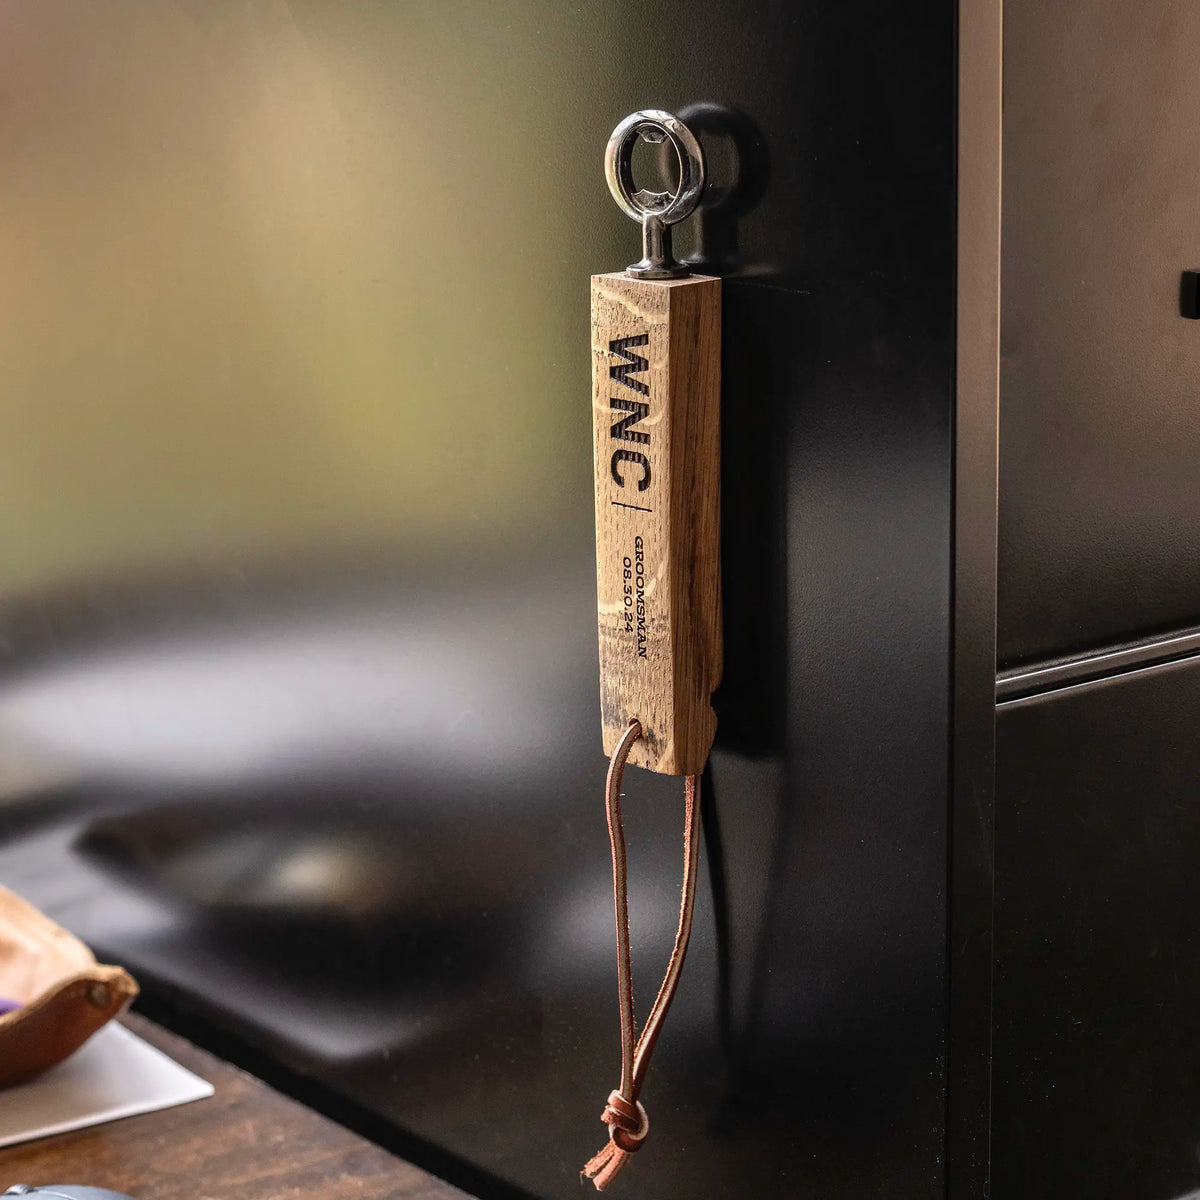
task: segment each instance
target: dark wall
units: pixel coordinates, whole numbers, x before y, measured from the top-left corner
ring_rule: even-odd
[[[1191,1195],[1200,1187],[1194,1084],[1200,1053],[1196,1024],[1196,857],[1200,844],[1196,788],[1197,640],[1189,630],[1200,614],[1199,409],[1195,401],[1200,326],[1180,316],[1180,273],[1196,265],[1197,99],[1190,85],[1200,33],[1200,13],[1181,0],[1130,6],[1106,0],[1057,5],[1011,0],[1005,6],[1004,190],[998,639],[1000,665],[995,812],[995,930],[993,1190],[996,1199],[1075,1196],[1120,1200]]]
[[[1200,1059],[1195,997],[1200,985],[1200,915],[1196,863],[1200,848],[1195,720],[1200,701],[1200,665],[1193,660],[1001,705],[998,720],[996,943],[994,1074],[993,1196],[1039,1200],[1070,1195],[1110,1200],[1191,1195],[1200,1185],[1195,1115],[1195,1081]]]
[[[639,1195],[929,1197],[943,1186],[953,326],[954,10],[951,4],[272,3],[83,6],[65,2],[9,5],[1,43],[11,99],[7,177],[20,182],[7,216],[24,292],[0,367],[1,531],[13,559],[2,599],[0,882],[20,890],[144,980],[148,1009],[484,1194],[576,1195],[578,1167],[604,1140],[598,1112],[617,1072],[615,984],[597,711],[586,335],[587,275],[632,261],[637,232],[606,196],[599,161],[611,126],[639,106],[690,111],[734,196],[685,238],[724,276],[726,677],[706,809],[705,886],[688,970],[645,1096],[655,1134],[635,1170]],[[628,781],[639,997],[662,962],[678,900],[680,784],[634,772]]]
[[[1002,388],[998,641],[1001,665],[1006,667],[1196,623],[1200,618],[1200,492],[1195,485],[1200,429],[1195,383],[1200,367],[1200,324],[1179,316],[1180,274],[1200,264],[1193,200],[1200,190],[1200,101],[1192,84],[1195,50],[1200,41],[1200,12],[1185,0],[1162,0],[1134,6],[1111,0],[1046,5],[1034,0],[1013,0],[1005,6]]]

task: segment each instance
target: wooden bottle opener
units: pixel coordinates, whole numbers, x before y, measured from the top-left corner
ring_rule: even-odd
[[[722,673],[719,541],[720,487],[720,278],[694,276],[671,256],[670,227],[694,211],[704,186],[703,152],[689,129],[669,113],[649,109],[626,118],[613,133],[606,152],[606,176],[615,199],[625,213],[642,224],[644,258],[624,271],[591,278],[594,442],[601,706],[604,751],[611,755],[632,719],[641,723],[642,735],[629,754],[629,762],[669,775],[695,775],[704,768],[717,726],[710,699]],[[670,144],[679,164],[679,183],[674,193],[634,192],[630,159],[637,139]]]
[[[621,1077],[601,1112],[609,1140],[582,1170],[600,1191],[608,1188],[647,1139],[650,1121],[640,1098],[652,1055],[682,972],[693,919],[699,846],[699,778],[713,742],[716,720],[710,697],[721,675],[719,532],[720,279],[693,276],[671,256],[670,227],[693,211],[704,187],[704,165],[700,146],[687,127],[669,113],[647,109],[618,124],[607,146],[605,165],[609,186],[621,209],[643,225],[643,259],[622,273],[594,276],[591,283],[594,442],[601,706],[605,752],[610,756],[605,805],[612,853],[621,1037]],[[623,771],[628,761],[665,774],[684,775],[684,862],[679,920],[666,974],[639,1036],[635,1032],[626,848],[621,804]],[[675,192],[633,191],[631,151],[639,138],[673,149],[680,173]]]

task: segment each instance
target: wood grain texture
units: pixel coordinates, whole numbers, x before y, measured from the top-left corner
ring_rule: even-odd
[[[295,1200],[296,1196],[331,1200],[468,1200],[466,1195],[278,1093],[260,1082],[139,1017],[124,1018],[131,1029],[216,1086],[215,1096],[195,1103],[0,1150],[0,1191],[17,1183],[76,1183],[112,1189],[140,1200]]]
[[[701,772],[717,727],[710,696],[720,680],[722,661],[719,543],[720,481],[720,279],[700,277],[666,281],[635,280],[620,272],[592,278],[592,341],[599,648],[604,751],[610,754],[631,717],[639,719],[646,735],[636,743],[628,761],[665,774],[683,775]]]

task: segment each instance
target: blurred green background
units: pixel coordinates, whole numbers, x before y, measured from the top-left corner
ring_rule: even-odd
[[[587,275],[630,261],[638,233],[611,205],[605,228],[596,229],[604,136],[621,114],[598,62],[594,79],[579,78],[579,56],[557,55],[555,45],[605,17],[603,5],[582,14],[560,3],[470,3],[450,22],[436,3],[360,4],[123,0],[99,4],[30,0],[0,6],[0,297],[0,553],[7,596],[85,576],[353,544],[465,550],[490,543],[579,545],[591,518],[586,333]],[[512,138],[513,125],[542,136]]]

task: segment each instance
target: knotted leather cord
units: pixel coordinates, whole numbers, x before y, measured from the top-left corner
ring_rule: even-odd
[[[692,927],[699,843],[697,823],[698,805],[698,780],[694,774],[685,778],[684,868],[679,921],[666,974],[640,1036],[636,1042],[628,911],[626,850],[621,813],[621,780],[628,755],[643,731],[639,722],[632,719],[612,753],[606,783],[607,814],[612,853],[617,944],[622,1063],[620,1087],[611,1093],[600,1118],[609,1126],[609,1142],[583,1168],[582,1176],[592,1179],[598,1191],[606,1189],[631,1155],[640,1149],[649,1131],[649,1119],[639,1099],[651,1056],[676,990]]]

